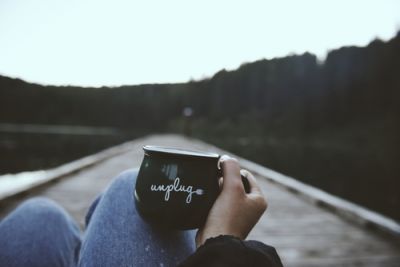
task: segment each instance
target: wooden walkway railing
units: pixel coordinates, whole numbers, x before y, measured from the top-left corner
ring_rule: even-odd
[[[400,266],[400,257],[399,226],[397,222],[309,186],[250,161],[240,158],[241,166],[255,173],[269,203],[269,207],[267,211],[250,235],[249,239],[257,239],[276,247],[286,266]],[[35,195],[42,195],[53,199],[63,205],[83,227],[83,218],[91,202],[110,182],[112,178],[122,171],[139,166],[143,156],[142,146],[150,144],[178,147],[229,154],[229,153],[206,143],[176,135],[156,135],[135,140],[49,171],[53,174],[44,179],[42,184],[31,184],[7,194],[0,195],[0,216],[4,216],[21,201]]]

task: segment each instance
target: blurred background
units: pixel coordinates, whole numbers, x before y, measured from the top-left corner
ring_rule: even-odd
[[[77,1],[47,0],[39,1],[1,0],[0,5],[0,175],[48,169],[134,138],[155,133],[181,133],[203,140],[268,167],[400,221],[400,147],[399,143],[400,129],[400,1],[210,1]]]

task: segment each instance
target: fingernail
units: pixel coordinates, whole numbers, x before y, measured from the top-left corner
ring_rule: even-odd
[[[230,158],[230,157],[226,155],[222,155],[219,159],[218,164],[217,164],[219,169],[223,168],[222,167],[222,166],[221,164],[226,160]]]
[[[224,155],[220,157],[220,162],[222,162],[230,158],[228,155]]]

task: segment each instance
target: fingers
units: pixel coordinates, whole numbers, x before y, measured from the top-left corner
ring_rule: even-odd
[[[246,177],[249,183],[250,187],[250,194],[253,193],[257,193],[262,195],[262,191],[259,185],[258,184],[256,178],[248,171],[243,169],[239,172],[245,177]]]
[[[223,174],[223,184],[222,193],[224,192],[235,193],[244,193],[244,190],[240,174],[240,168],[239,164],[237,160],[228,156],[224,155],[225,156],[222,156],[220,160],[220,164]]]
[[[256,203],[258,208],[260,212],[260,214],[264,213],[268,206],[268,203],[262,191],[260,186],[258,184],[256,179],[249,171],[245,170],[241,170],[241,174],[247,178],[249,182],[250,186],[250,193],[246,196],[251,199]]]
[[[222,169],[223,173],[223,183],[222,192],[226,191],[231,193],[233,192],[246,193],[244,187],[241,176],[242,175],[247,178],[250,186],[250,190],[249,194],[263,195],[261,189],[256,180],[256,179],[249,171],[241,169],[239,164],[237,160],[225,155],[220,158],[220,165]],[[220,187],[221,185],[221,179],[220,182]]]

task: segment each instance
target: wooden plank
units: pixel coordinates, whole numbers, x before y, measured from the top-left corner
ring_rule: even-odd
[[[233,154],[227,153],[236,158],[241,162],[241,166],[271,181],[272,182],[284,187],[292,193],[297,194],[311,202],[329,209],[333,212],[338,214],[343,218],[345,218],[351,221],[370,228],[376,230],[390,234],[400,240],[400,223],[390,218],[361,206],[330,194],[322,190],[303,183],[293,178],[277,172],[273,170]],[[193,140],[195,143],[196,141],[200,147],[202,143],[204,147],[208,147],[210,151],[218,151],[223,154],[227,152],[197,140]]]
[[[55,168],[44,171],[41,176],[33,180],[27,180],[10,187],[0,187],[0,201],[4,201],[8,198],[13,197],[16,195],[23,193],[36,187],[42,186],[52,182],[65,176],[81,170],[90,166],[97,164],[106,159],[117,155],[127,151],[131,148],[128,142],[124,144],[107,149],[95,154],[67,163]],[[1,180],[0,183],[1,186]]]
[[[269,207],[249,236],[250,239],[256,239],[276,247],[286,267],[287,266],[399,266],[400,248],[399,244],[386,236],[363,227],[352,221],[344,220],[340,213],[334,213],[330,210],[317,205],[302,195],[294,193],[278,183],[261,175],[256,176],[268,199]],[[16,205],[22,200],[35,195],[46,196],[55,200],[63,205],[83,227],[83,218],[92,200],[112,181],[112,177],[127,169],[139,167],[143,156],[142,145],[161,145],[209,151],[226,152],[204,143],[174,135],[163,135],[161,136],[152,136],[130,142],[127,151],[104,160],[100,164],[96,164],[69,175],[48,187],[30,191],[20,199],[16,199],[0,211],[0,216],[4,216],[6,212]]]
[[[292,260],[288,260],[285,262],[285,266],[298,267],[349,267],[353,266],[374,267],[382,266],[387,267],[399,267],[400,257],[396,256],[397,257],[389,256],[372,256],[368,257],[360,257],[330,258],[318,258],[320,259],[312,258],[306,258],[300,259],[296,258]]]

